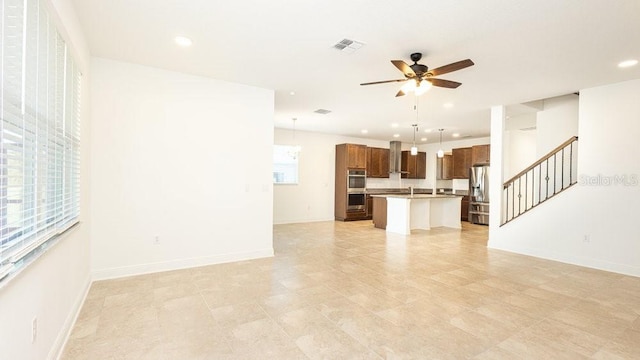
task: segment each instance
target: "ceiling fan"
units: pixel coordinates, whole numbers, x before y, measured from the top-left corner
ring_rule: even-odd
[[[401,60],[391,60],[394,66],[404,73],[405,79],[388,80],[364,83],[359,85],[369,85],[396,82],[404,82],[409,80],[413,80],[403,87],[395,96],[404,96],[406,92],[414,90],[418,95],[422,93],[432,86],[451,88],[457,88],[461,83],[453,81],[436,78],[434,77],[466,68],[475,64],[469,59],[463,60],[443,66],[431,70],[426,66],[418,63],[422,57],[422,53],[412,53],[410,57],[414,64],[410,65]]]

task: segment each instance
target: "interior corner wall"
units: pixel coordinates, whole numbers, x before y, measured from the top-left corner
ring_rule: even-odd
[[[91,62],[92,74],[92,210],[92,272],[95,280],[269,256],[273,256],[272,225],[272,168],[274,93],[270,90],[93,57]]]
[[[91,140],[90,96],[89,81],[90,77],[89,60],[89,51],[71,0],[48,0],[44,2],[67,45],[72,48],[72,53],[83,74],[81,104],[81,185],[80,224],[66,233],[52,246],[29,266],[25,268],[0,289],[0,359],[40,360],[57,358],[62,349],[82,304],[90,283],[90,178],[90,145]],[[33,319],[37,319],[37,333],[35,341],[31,341]]]
[[[578,184],[504,226],[490,228],[489,247],[600,269],[632,275],[640,277],[640,244],[637,240],[637,217],[635,207],[640,197],[640,163],[632,159],[640,158],[640,149],[637,145],[637,138],[640,133],[640,104],[637,100],[637,95],[640,91],[640,79],[580,91],[579,122]]]
[[[578,117],[579,105],[579,96],[574,94],[570,94],[544,100],[544,108],[537,113],[537,118],[536,122],[537,142],[536,150],[537,154],[536,159],[542,157],[573,136],[578,134],[578,127],[579,121]]]

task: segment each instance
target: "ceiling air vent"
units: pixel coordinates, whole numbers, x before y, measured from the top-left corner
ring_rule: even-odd
[[[339,50],[345,53],[350,53],[354,52],[364,46],[364,43],[353,40],[348,39],[344,39],[333,45],[334,48]]]
[[[330,110],[322,109],[318,109],[313,112],[315,113],[325,115],[331,112]]]

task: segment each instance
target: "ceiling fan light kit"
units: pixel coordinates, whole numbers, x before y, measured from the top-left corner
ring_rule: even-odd
[[[430,70],[426,65],[417,63],[422,57],[422,53],[414,53],[410,56],[414,64],[410,65],[401,60],[391,60],[392,64],[404,74],[405,79],[386,80],[373,82],[363,83],[360,85],[369,85],[396,82],[407,82],[395,96],[403,96],[412,91],[418,96],[429,90],[432,86],[456,89],[461,83],[453,81],[436,78],[435,77],[441,75],[466,68],[475,64],[470,59],[466,59]]]

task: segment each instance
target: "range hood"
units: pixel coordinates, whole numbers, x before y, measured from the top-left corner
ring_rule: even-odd
[[[392,174],[401,173],[401,141],[390,141],[389,168],[389,173]]]

